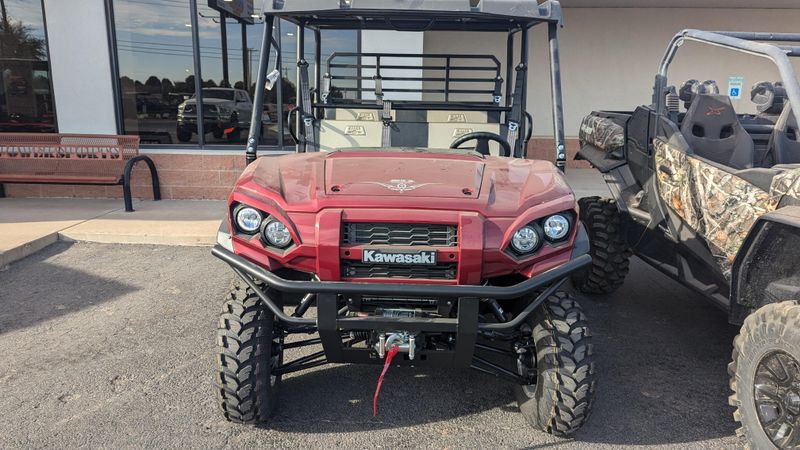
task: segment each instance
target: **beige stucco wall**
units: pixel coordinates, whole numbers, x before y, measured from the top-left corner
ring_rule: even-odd
[[[565,8],[565,27],[561,32],[562,77],[564,96],[565,126],[567,137],[576,136],[581,118],[593,109],[625,110],[651,101],[653,79],[667,43],[674,34],[685,27],[713,30],[731,30],[795,32],[800,21],[800,9],[781,9],[758,10],[753,9],[595,8]],[[727,80],[730,75],[744,76],[744,98],[734,104],[742,113],[755,111],[749,100],[749,87],[758,80],[778,80],[777,70],[768,60],[688,42],[679,52],[670,72],[670,82],[677,85],[689,78],[715,79],[723,92],[727,92]],[[528,108],[535,118],[535,136],[552,136],[552,127],[546,33],[545,27],[539,27],[531,34],[531,63]],[[493,53],[502,60],[505,56],[505,35],[464,33],[427,32],[425,38],[425,53]]]

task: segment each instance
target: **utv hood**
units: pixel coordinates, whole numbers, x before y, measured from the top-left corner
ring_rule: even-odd
[[[360,207],[379,208],[429,208],[478,211],[495,215],[513,216],[529,207],[572,194],[561,173],[549,162],[448,152],[383,149],[379,151],[341,151],[329,153],[304,153],[273,157],[261,157],[247,168],[237,184],[237,189],[277,198],[287,211],[311,211],[327,207],[336,208]]]

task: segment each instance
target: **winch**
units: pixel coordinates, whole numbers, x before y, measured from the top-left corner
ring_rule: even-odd
[[[415,336],[410,334],[407,332],[396,332],[388,335],[384,333],[379,334],[378,339],[374,346],[378,354],[381,359],[385,358],[387,351],[396,346],[398,352],[407,353],[410,360],[414,360],[416,343]]]

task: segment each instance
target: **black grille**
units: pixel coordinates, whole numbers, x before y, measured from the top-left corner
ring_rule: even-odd
[[[347,278],[393,278],[416,279],[445,280],[452,280],[456,278],[457,268],[457,263],[442,264],[431,266],[412,266],[377,264],[369,264],[358,261],[352,261],[346,260],[342,262],[342,277]]]
[[[344,223],[343,228],[342,243],[352,245],[384,245],[453,247],[458,246],[457,227],[453,225],[439,224],[382,223]]]

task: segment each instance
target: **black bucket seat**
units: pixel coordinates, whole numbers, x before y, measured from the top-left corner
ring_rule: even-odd
[[[745,169],[753,166],[754,144],[752,139],[742,126],[730,101],[729,97],[716,94],[697,94],[693,100],[687,112],[681,125],[681,131],[694,154],[720,164],[736,169]]]

